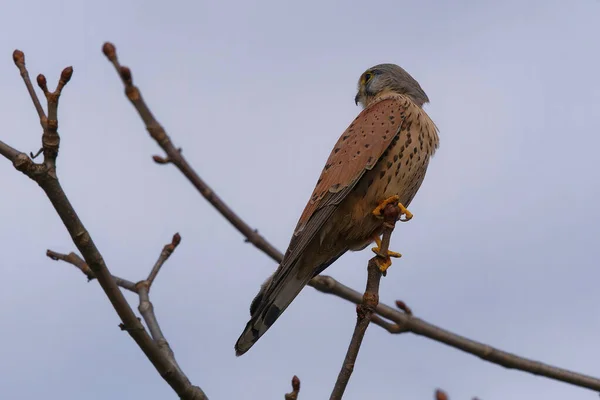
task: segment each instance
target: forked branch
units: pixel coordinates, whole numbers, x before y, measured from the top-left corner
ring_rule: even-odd
[[[158,258],[147,279],[135,283],[113,275],[114,282],[119,286],[137,294],[139,298],[139,304],[138,309],[144,320],[153,340],[165,357],[172,363],[178,374],[185,375],[177,363],[173,352],[160,327],[149,295],[150,289],[160,269],[181,242],[181,237],[177,232],[173,237],[171,242],[165,245]],[[55,252],[51,250],[47,250],[47,256],[54,260],[61,260],[74,266],[87,276],[88,280],[96,279],[96,277],[85,261],[73,252],[67,255]],[[127,330],[126,326],[121,323],[121,329]]]

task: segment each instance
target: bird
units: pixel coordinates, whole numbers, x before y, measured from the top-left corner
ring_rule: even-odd
[[[340,137],[332,150],[313,191],[301,215],[280,265],[264,283],[250,305],[250,318],[234,347],[238,357],[246,353],[273,324],[314,276],[319,275],[347,251],[361,251],[374,241],[378,246],[372,250],[378,254],[383,228],[382,210],[386,204],[396,203],[407,220],[413,217],[407,208],[423,182],[429,163],[439,146],[438,128],[422,107],[430,100],[419,83],[403,68],[395,64],[386,63],[373,66],[360,75],[354,103],[363,109]],[[378,265],[384,273],[391,264],[391,257],[399,257],[399,253],[389,251],[385,260]]]

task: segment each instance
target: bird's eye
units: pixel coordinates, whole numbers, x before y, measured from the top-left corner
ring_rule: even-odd
[[[368,83],[372,77],[373,76],[372,73],[368,73],[370,72],[366,73],[365,72],[364,79],[365,83]]]

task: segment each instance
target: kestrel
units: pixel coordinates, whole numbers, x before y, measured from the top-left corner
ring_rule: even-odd
[[[384,222],[378,213],[386,203],[397,201],[402,212],[410,219],[413,215],[406,209],[423,182],[429,162],[439,145],[438,128],[421,107],[430,100],[417,81],[401,67],[393,64],[380,64],[366,70],[360,77],[355,102],[364,108],[338,140],[326,163],[314,190],[299,220],[283,259],[276,271],[262,286],[250,307],[251,317],[235,346],[236,354],[240,356],[249,350],[272,325],[311,279],[322,272],[346,252],[362,250],[375,241],[379,247]],[[390,251],[388,257],[380,266],[383,272],[391,264],[389,256],[400,256]]]

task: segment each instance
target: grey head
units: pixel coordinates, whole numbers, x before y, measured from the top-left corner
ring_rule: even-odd
[[[420,107],[429,102],[429,98],[419,84],[409,73],[399,66],[394,64],[385,63],[374,66],[366,70],[359,79],[358,86],[358,92],[355,98],[355,103],[366,107],[375,99],[380,95],[387,93],[399,93],[407,96],[416,104]]]

